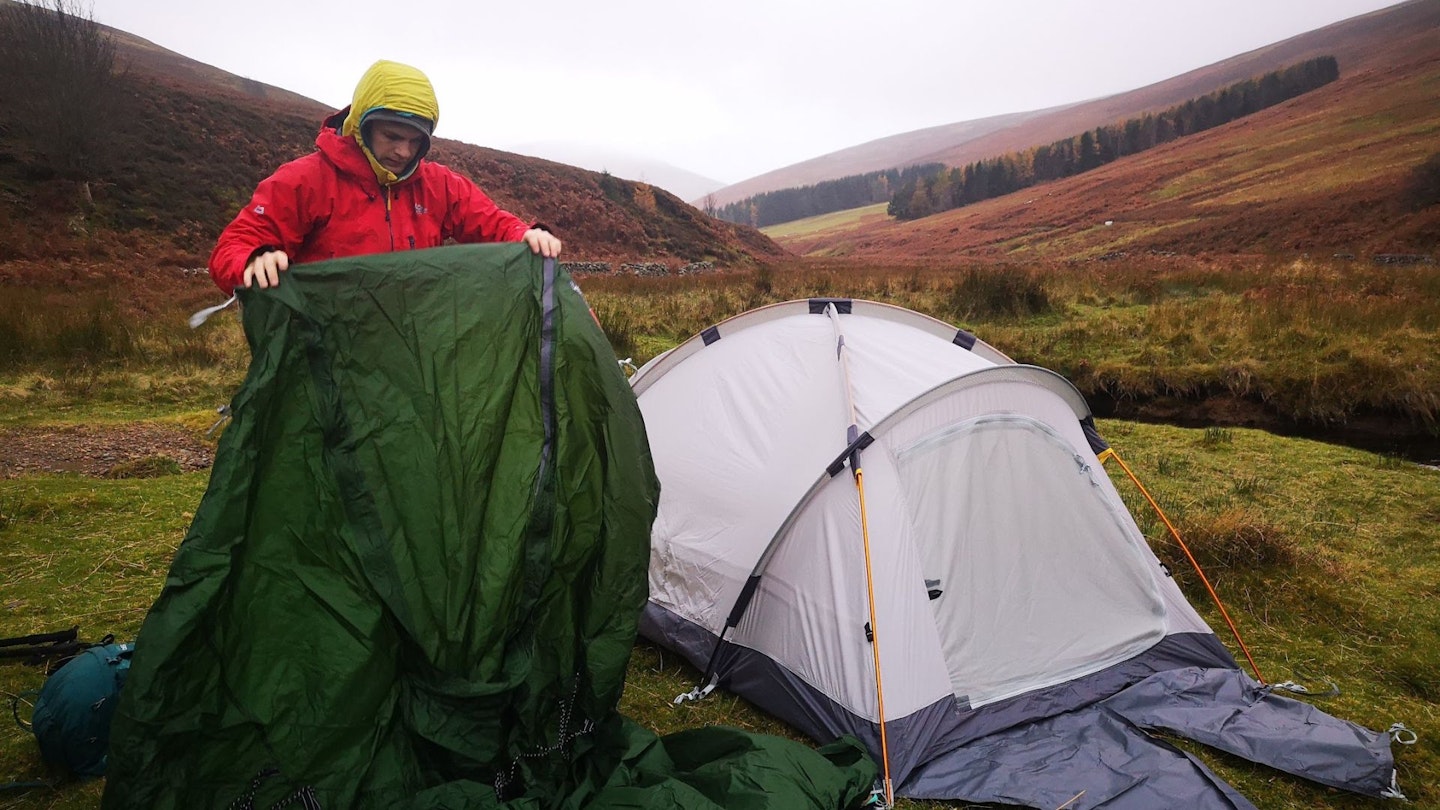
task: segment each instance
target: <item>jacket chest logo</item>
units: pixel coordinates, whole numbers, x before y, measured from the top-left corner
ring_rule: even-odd
[[[421,204],[417,203],[412,207],[416,216],[428,214],[428,209]]]

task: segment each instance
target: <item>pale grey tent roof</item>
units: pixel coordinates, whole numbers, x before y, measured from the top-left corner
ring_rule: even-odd
[[[871,636],[878,639],[891,773],[903,795],[1056,806],[1083,788],[1086,796],[1071,807],[1156,807],[1156,796],[1193,796],[1187,807],[1249,807],[1247,802],[1184,753],[1153,741],[1141,729],[1161,727],[1328,784],[1378,796],[1392,786],[1389,739],[1312,710],[1300,726],[1288,722],[1302,704],[1262,689],[1244,675],[1150,550],[1096,456],[1098,440],[1084,398],[1057,374],[1013,361],[962,330],[916,313],[874,302],[820,299],[772,305],[724,321],[653,361],[633,378],[662,487],[652,539],[650,594],[641,632],[713,670],[724,685],[821,740],[855,733],[880,757],[880,720]],[[875,626],[865,608],[864,532],[874,544]],[[868,508],[863,528],[848,468],[862,452]],[[1215,716],[1248,716],[1254,722],[1216,726]]]

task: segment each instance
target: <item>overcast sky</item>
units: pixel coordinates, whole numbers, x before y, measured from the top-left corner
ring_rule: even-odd
[[[356,80],[376,58],[407,62],[429,73],[440,99],[440,136],[507,150],[543,142],[572,142],[659,160],[728,183],[877,138],[930,126],[1078,101],[1139,87],[1334,22],[1395,4],[1395,0],[1088,0],[726,0],[719,2],[640,0],[557,0],[504,4],[454,0],[350,0],[338,4],[277,0],[93,0],[93,18],[210,65],[339,107],[348,103]]]

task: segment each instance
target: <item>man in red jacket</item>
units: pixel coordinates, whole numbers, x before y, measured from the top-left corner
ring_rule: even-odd
[[[208,264],[215,283],[227,294],[237,286],[274,287],[290,264],[371,253],[436,247],[452,238],[459,242],[525,241],[535,253],[554,258],[561,253],[561,241],[540,226],[531,225],[499,207],[469,179],[435,162],[423,161],[440,111],[431,83],[421,70],[384,60],[372,65],[357,85],[351,106],[328,117],[316,139],[317,152],[285,164],[258,185],[250,202],[222,232]]]

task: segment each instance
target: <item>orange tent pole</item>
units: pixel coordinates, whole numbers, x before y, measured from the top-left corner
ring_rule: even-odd
[[[1108,448],[1097,457],[1103,465],[1110,457],[1116,461],[1146,499],[1160,518],[1191,563],[1231,631],[1242,652],[1248,661],[1257,681],[1262,685],[1266,683],[1258,668],[1253,657],[1215,589],[1205,574],[1197,560],[1183,540],[1178,531],[1143,484],[1113,448]]]

